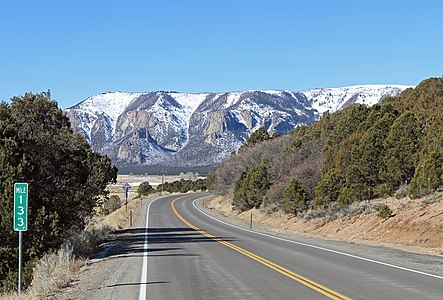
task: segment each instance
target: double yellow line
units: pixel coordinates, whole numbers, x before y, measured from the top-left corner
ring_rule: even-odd
[[[184,217],[180,215],[175,206],[175,202],[180,199],[188,197],[186,196],[175,199],[171,203],[171,207],[176,216],[183,222],[191,228],[195,230],[201,234],[207,237],[248,257],[290,278],[332,299],[337,300],[349,300],[351,299],[343,295],[317,283],[305,277],[291,271],[262,257],[255,254],[240,247],[216,237],[204,231],[187,221]]]

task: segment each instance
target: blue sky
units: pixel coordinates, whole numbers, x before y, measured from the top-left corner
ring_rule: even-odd
[[[333,87],[358,84],[417,84],[425,78],[443,76],[443,1],[342,1],[338,0],[310,1],[210,1],[78,1],[12,1],[0,0],[0,100],[9,100],[13,95],[51,90],[53,98],[59,101],[60,107],[65,108],[75,104],[94,94],[109,91],[139,92],[161,90],[173,90],[181,92],[215,92],[254,89],[277,89],[302,90],[318,87]]]

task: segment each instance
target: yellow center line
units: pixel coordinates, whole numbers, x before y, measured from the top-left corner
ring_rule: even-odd
[[[171,201],[171,207],[176,216],[183,222],[191,228],[203,235],[228,247],[270,268],[312,289],[332,299],[339,300],[349,300],[351,299],[337,292],[319,284],[307,278],[285,268],[266,259],[251,252],[233,244],[216,237],[199,228],[192,224],[183,217],[177,210],[175,206],[175,203],[177,200],[185,198],[190,196],[184,196]]]

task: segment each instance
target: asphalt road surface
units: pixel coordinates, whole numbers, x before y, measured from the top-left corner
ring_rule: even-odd
[[[113,298],[118,299],[371,299],[443,299],[443,276],[416,271],[372,260],[367,258],[255,232],[221,222],[200,210],[194,201],[208,194],[201,193],[163,197],[150,202],[139,221],[141,227],[128,229],[129,237],[121,237],[127,244],[120,254],[129,256],[125,268],[120,274],[121,280],[120,288]]]

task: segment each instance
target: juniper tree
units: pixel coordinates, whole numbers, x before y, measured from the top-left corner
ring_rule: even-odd
[[[113,167],[109,158],[94,152],[81,134],[73,132],[68,120],[48,92],[39,94],[28,93],[23,96],[13,98],[10,105],[4,103],[0,105],[0,222],[2,229],[2,242],[0,246],[0,281],[3,288],[9,286],[4,278],[12,278],[17,269],[15,257],[17,250],[16,236],[12,229],[12,222],[13,182],[29,182],[28,229],[24,238],[24,255],[25,269],[31,270],[33,261],[42,256],[45,252],[56,249],[69,235],[71,231],[84,228],[87,219],[106,193],[106,187],[109,182],[115,182],[117,169]],[[25,285],[29,283],[30,274],[25,272],[24,281]]]
[[[307,194],[304,190],[301,182],[297,179],[292,179],[291,181],[285,190],[283,200],[281,204],[282,209],[285,213],[298,215],[296,214],[307,209],[309,199]]]

